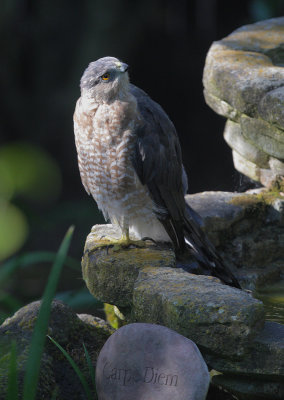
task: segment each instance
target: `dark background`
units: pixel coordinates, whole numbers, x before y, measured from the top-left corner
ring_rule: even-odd
[[[103,220],[93,200],[86,195],[80,180],[74,143],[72,114],[79,94],[79,80],[88,63],[98,58],[109,55],[118,57],[129,64],[131,81],[142,88],[164,108],[176,126],[181,142],[184,162],[189,178],[189,193],[207,190],[224,190],[237,191],[241,180],[233,168],[231,153],[222,136],[224,120],[213,112],[205,103],[203,97],[202,75],[206,54],[213,41],[221,39],[240,26],[263,19],[280,16],[284,11],[283,1],[279,0],[120,0],[2,0],[0,4],[0,245],[0,261],[16,255],[39,250],[56,251],[63,236],[69,226],[73,223],[76,228],[70,253],[77,261],[81,257],[85,238],[92,225]],[[26,299],[39,296],[46,280],[38,284],[38,277],[45,275],[37,265],[37,272],[20,274],[14,290]],[[78,274],[76,286],[82,285]]]

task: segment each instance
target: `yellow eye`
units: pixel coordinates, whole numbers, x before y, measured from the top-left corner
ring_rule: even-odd
[[[106,74],[102,75],[102,79],[105,81],[109,80],[110,76],[110,74],[108,73],[104,73]]]

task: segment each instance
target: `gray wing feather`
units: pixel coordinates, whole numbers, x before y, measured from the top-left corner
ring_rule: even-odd
[[[164,225],[176,247],[181,248],[185,247],[183,230],[185,206],[184,195],[184,185],[183,170],[180,145],[174,125],[159,104],[155,102],[143,91],[131,84],[131,91],[137,100],[139,111],[143,118],[143,122],[138,128],[136,132],[137,139],[135,151],[133,155],[133,164],[137,174],[142,183],[147,185],[151,196],[157,207],[162,212],[157,211],[157,216]]]
[[[172,241],[177,252],[181,254],[187,249],[185,238],[192,244],[194,255],[201,264],[211,271],[212,275],[217,276],[230,285],[240,287],[238,281],[224,263],[217,253],[214,246],[200,228],[202,220],[196,212],[184,202],[184,189],[186,185],[179,141],[173,124],[162,108],[140,89],[132,85],[131,92],[136,97],[139,110],[143,118],[143,122],[137,129],[136,134],[137,138],[135,150],[133,157],[133,164],[137,174],[142,183],[146,185],[153,200],[158,207],[156,213],[158,218],[164,226]]]

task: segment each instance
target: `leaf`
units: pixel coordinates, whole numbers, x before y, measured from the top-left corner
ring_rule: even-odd
[[[47,285],[45,289],[37,320],[35,324],[34,332],[32,338],[29,354],[26,366],[26,372],[24,380],[24,385],[23,400],[34,400],[35,398],[40,368],[41,358],[44,348],[49,319],[50,315],[51,305],[59,278],[70,244],[74,228],[70,227],[66,234],[60,247],[50,273]]]
[[[16,342],[12,340],[10,355],[10,361],[8,377],[8,386],[6,400],[18,400],[18,393],[17,372],[17,359],[16,346]]]
[[[88,365],[91,378],[94,390],[96,392],[95,374],[95,370],[91,360],[91,358],[84,343],[83,344],[84,350],[87,362]]]
[[[87,382],[83,374],[80,370],[78,366],[75,362],[62,346],[49,336],[48,337],[60,350],[64,355],[69,362],[72,367],[76,373],[84,389],[87,396],[88,400],[93,400],[93,397],[91,391]]]

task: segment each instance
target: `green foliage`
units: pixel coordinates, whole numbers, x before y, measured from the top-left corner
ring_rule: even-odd
[[[12,204],[0,198],[0,261],[3,260],[11,255],[20,248],[24,243],[27,237],[28,233],[28,225],[27,220],[23,212],[19,208]]]
[[[6,399],[9,400],[18,400],[18,392],[17,371],[17,360],[16,347],[16,343],[14,340],[11,345],[10,360],[9,372],[8,377],[8,387]]]
[[[50,313],[52,300],[54,296],[56,288],[63,265],[69,248],[73,232],[73,227],[70,227],[60,247],[53,265],[45,291],[43,297],[37,320],[35,326],[30,348],[29,355],[26,366],[26,372],[24,382],[24,387],[23,400],[34,400],[35,398],[40,367],[40,362],[44,347]]]
[[[46,204],[54,201],[59,195],[61,188],[61,173],[55,161],[43,150],[26,142],[14,142],[0,147],[0,261],[9,257],[22,247],[28,236],[29,227],[27,218],[21,209],[13,203],[14,199],[21,197],[26,199],[34,203]]]
[[[95,371],[93,365],[91,361],[91,358],[84,343],[83,344],[84,350],[86,358],[88,365],[89,370],[92,382],[94,391],[96,393],[95,373]]]
[[[93,389],[90,388],[86,379],[76,363],[64,349],[51,337],[46,335],[49,321],[51,305],[62,268],[64,264],[72,268],[78,269],[79,263],[73,259],[67,256],[73,232],[72,226],[68,231],[57,253],[45,252],[40,252],[28,253],[8,261],[3,266],[0,272],[0,281],[2,284],[15,273],[17,269],[27,267],[34,263],[45,261],[54,261],[43,297],[37,320],[35,325],[26,366],[26,371],[24,381],[24,388],[22,400],[34,400],[36,395],[37,387],[39,376],[41,358],[43,353],[46,336],[57,346],[67,359],[80,379],[85,392],[88,399],[93,400],[96,392],[95,379],[95,373],[90,356],[85,345],[83,344],[86,359],[88,366]],[[8,387],[6,400],[18,400],[17,366],[16,343],[13,342],[11,348],[9,359],[9,364]],[[74,306],[88,303],[92,300],[98,307],[103,305],[95,299],[84,289],[78,292],[71,291],[58,294],[56,297]],[[56,388],[52,395],[52,399],[57,399],[57,388]],[[11,304],[14,300],[11,295]],[[6,299],[9,299],[7,294]]]
[[[46,151],[27,142],[13,142],[0,148],[0,197],[4,198],[8,200],[20,195],[35,202],[50,202],[58,196],[61,188],[61,173],[56,163]]]
[[[0,310],[0,323],[10,315],[17,311],[23,304],[14,296],[9,293],[6,288],[8,279],[13,279],[14,274],[22,268],[28,268],[37,263],[54,262],[57,256],[56,252],[49,252],[39,251],[37,252],[29,252],[13,258],[3,263],[0,269],[0,303],[2,310],[6,310],[6,312]],[[75,292],[72,297],[69,290],[68,292],[59,294],[58,298],[65,302],[67,304],[74,308],[79,307],[84,304],[87,304],[96,307],[101,306],[90,294],[89,296],[82,290],[82,294]],[[64,265],[71,269],[80,271],[80,262],[71,257],[67,256],[64,261]]]
[[[118,329],[126,323],[124,315],[121,313],[117,307],[117,306],[106,303],[104,303],[104,311],[108,322],[114,329]]]
[[[78,366],[75,362],[62,346],[49,336],[48,337],[58,348],[64,355],[76,373],[84,389],[87,396],[88,400],[93,400],[93,397],[92,392],[83,374],[80,370]]]
[[[24,382],[24,387],[23,400],[34,400],[36,395],[37,386],[39,374],[41,358],[43,351],[48,325],[52,301],[64,262],[66,262],[67,254],[73,234],[73,227],[71,227],[66,234],[64,239],[56,255],[43,297],[37,320],[35,326],[29,351],[29,354],[26,366],[26,372]],[[17,367],[16,343],[13,342],[11,347],[9,372],[8,377],[8,387],[6,400],[18,400]],[[2,277],[7,278],[21,263],[18,264],[14,259],[13,262],[7,263],[5,267],[2,271]],[[30,260],[30,257],[24,257],[23,260]],[[34,261],[38,259],[38,257],[33,257]],[[56,392],[53,397],[56,398]],[[48,252],[46,255],[51,256]]]
[[[13,278],[16,272],[24,268],[28,268],[35,264],[55,261],[57,254],[54,252],[49,252],[40,251],[36,252],[29,252],[13,258],[3,263],[0,269],[0,305],[2,310],[0,310],[0,324],[9,316],[15,312],[21,307],[23,306],[22,302],[8,292],[6,288],[8,280]],[[94,298],[85,287],[81,289],[69,290],[55,294],[56,299],[60,300],[74,309],[91,308],[95,309],[99,308],[103,308],[103,303]],[[80,271],[81,267],[79,261],[69,256],[67,256],[64,261],[64,265],[69,268],[76,271]]]

